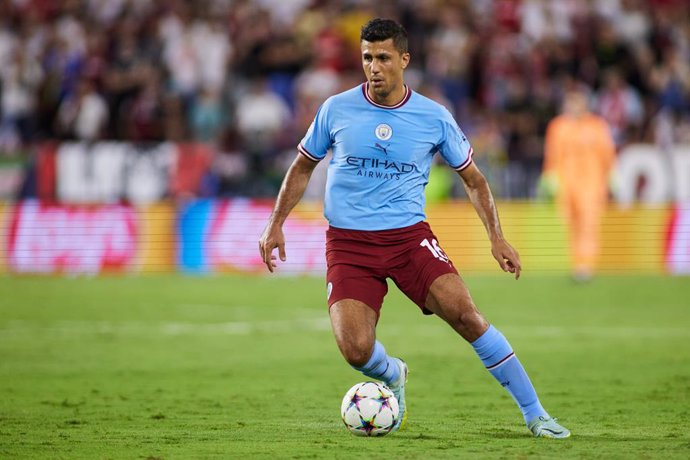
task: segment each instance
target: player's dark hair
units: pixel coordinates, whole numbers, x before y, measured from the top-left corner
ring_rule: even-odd
[[[408,53],[408,40],[406,30],[397,22],[389,19],[375,18],[366,23],[361,29],[360,40],[371,42],[378,42],[393,39],[394,46],[400,54]]]

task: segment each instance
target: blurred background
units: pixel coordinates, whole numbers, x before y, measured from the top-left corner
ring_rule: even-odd
[[[373,17],[391,17],[404,24],[409,34],[412,62],[405,75],[408,86],[448,107],[474,145],[475,160],[489,180],[499,205],[506,235],[517,246],[530,270],[565,271],[569,270],[568,234],[550,195],[540,188],[546,126],[560,111],[564,89],[576,82],[589,88],[591,109],[607,121],[616,144],[617,160],[610,188],[611,202],[604,217],[599,271],[690,274],[690,3],[684,0],[453,0],[449,1],[259,0],[164,1],[160,0],[0,0],[0,271],[19,273],[184,272],[262,272],[257,243],[282,179],[318,107],[327,97],[363,82],[359,53],[359,27]],[[446,251],[464,271],[496,270],[484,233],[452,169],[435,166],[427,196],[429,217]],[[323,273],[324,222],[321,212],[326,160],[317,168],[303,201],[286,225],[289,258],[281,273]]]

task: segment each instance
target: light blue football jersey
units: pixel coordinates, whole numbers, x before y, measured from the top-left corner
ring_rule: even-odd
[[[298,146],[299,152],[314,161],[321,161],[331,148],[332,158],[328,167],[324,209],[324,214],[330,225],[337,228],[374,231],[401,228],[415,224],[426,219],[424,189],[427,184],[433,157],[438,151],[451,167],[459,171],[469,166],[472,160],[472,149],[470,143],[449,112],[441,105],[405,87],[406,95],[398,105],[389,107],[376,104],[367,94],[367,82],[357,87],[331,97],[322,104],[306,134]]]

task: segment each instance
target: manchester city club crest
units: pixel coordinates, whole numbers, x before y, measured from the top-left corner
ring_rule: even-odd
[[[384,141],[388,140],[392,137],[393,133],[392,129],[389,125],[385,124],[380,124],[376,127],[375,132],[375,134],[377,138]]]

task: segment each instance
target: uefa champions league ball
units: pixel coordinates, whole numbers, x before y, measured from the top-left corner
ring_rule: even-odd
[[[342,418],[347,428],[354,434],[358,436],[383,436],[389,433],[397,422],[399,415],[399,409],[398,402],[391,390],[383,384],[375,382],[363,382],[355,385],[348,390],[343,399],[341,407]]]

